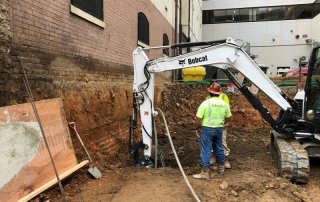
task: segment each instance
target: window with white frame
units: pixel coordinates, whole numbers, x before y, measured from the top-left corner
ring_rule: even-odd
[[[149,46],[149,22],[147,18],[144,13],[140,12],[138,14],[138,45],[145,47]]]
[[[89,0],[91,1],[85,0],[71,0],[71,13],[72,13],[81,17],[99,26],[104,28],[105,27],[103,11],[103,0]]]

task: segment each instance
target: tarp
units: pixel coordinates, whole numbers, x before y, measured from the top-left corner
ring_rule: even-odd
[[[286,77],[297,77],[299,76],[300,68],[296,68],[291,70],[286,73]],[[301,75],[307,75],[308,69],[308,67],[301,67]]]

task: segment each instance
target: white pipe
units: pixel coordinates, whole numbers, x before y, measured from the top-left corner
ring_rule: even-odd
[[[155,109],[159,111],[160,111],[161,114],[164,122],[167,134],[166,135],[168,136],[171,147],[178,165],[181,172],[187,185],[189,188],[193,196],[197,202],[201,202],[200,200],[193,189],[189,181],[188,180],[187,176],[186,176],[184,171],[181,165],[175,149],[173,144],[169,130],[167,124],[164,114],[161,109],[157,108]]]

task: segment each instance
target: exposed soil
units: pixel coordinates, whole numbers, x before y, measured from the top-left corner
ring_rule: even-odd
[[[215,175],[209,180],[201,180],[193,179],[191,175],[199,171],[199,148],[197,139],[194,131],[190,130],[197,107],[206,96],[206,87],[200,85],[170,84],[162,95],[162,109],[166,116],[172,138],[183,168],[191,184],[201,201],[320,201],[320,162],[311,161],[311,172],[308,185],[300,185],[294,184],[278,175],[276,167],[271,155],[270,148],[269,126],[245,99],[239,92],[228,93],[231,103],[233,117],[229,130],[227,141],[231,150],[230,157],[231,169],[227,170],[224,176]],[[164,134],[164,128],[159,117],[157,123],[159,146],[164,156],[165,168],[151,169],[134,167],[128,159],[127,148],[126,144],[121,145],[123,153],[118,155],[118,159],[109,159],[99,163],[100,170],[103,171],[103,178],[96,180],[92,179],[87,173],[85,168],[78,171],[66,180],[62,181],[68,201],[181,201],[194,201],[192,196],[179,170],[169,143],[168,138]],[[58,186],[39,195],[34,201],[63,201]],[[258,96],[275,117],[279,108],[261,92]],[[295,88],[283,90],[291,97],[295,92]],[[102,133],[106,128],[94,129],[94,133]],[[157,165],[161,167],[160,160]]]

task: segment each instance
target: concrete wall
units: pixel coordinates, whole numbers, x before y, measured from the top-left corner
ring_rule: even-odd
[[[315,41],[319,43],[320,43],[320,25],[319,27],[320,23],[320,15],[319,15],[315,17],[312,22],[312,37],[314,40]]]
[[[181,26],[182,30],[181,30],[188,38],[189,36],[189,28],[190,30],[189,23],[190,7],[189,0],[183,0],[185,1],[181,1]]]
[[[271,76],[275,76],[277,71],[276,67],[283,66],[289,66],[292,68],[298,67],[298,58],[304,55],[308,57],[311,50],[311,44],[306,43],[306,39],[312,36],[312,20],[291,20],[289,21],[281,21],[259,22],[238,23],[220,24],[203,25],[203,39],[206,40],[223,39],[230,36],[235,39],[240,39],[245,42],[249,42],[251,48],[250,52],[255,55],[258,55],[256,62],[266,64],[271,68],[270,70]],[[302,35],[307,35],[307,38],[303,38]],[[299,39],[296,39],[296,35],[299,35]]]
[[[132,62],[132,52],[137,46],[137,20],[138,12],[143,12],[149,20],[150,26],[150,46],[162,45],[162,37],[165,32],[171,42],[174,35],[174,28],[155,6],[151,1],[129,0],[118,1],[104,0],[104,20],[105,28],[96,25],[70,12],[71,6],[69,0],[42,1],[16,0],[0,0],[0,7],[3,19],[0,24],[1,30],[0,65],[0,106],[28,102],[28,97],[22,79],[22,72],[19,58],[20,56],[26,69],[33,95],[36,100],[58,97],[62,98],[67,121],[76,121],[79,132],[87,131],[88,135],[86,139],[92,141],[97,148],[110,147],[107,154],[117,154],[117,146],[113,147],[109,140],[114,142],[127,140],[128,118],[131,114],[133,73]],[[171,81],[171,73],[156,75],[156,81]],[[149,52],[150,58],[162,56],[162,50]],[[96,133],[88,132],[102,127],[106,127],[101,131]]]
[[[151,0],[151,1],[157,8],[161,13],[167,20],[171,25],[173,28],[175,25],[175,12],[176,6],[175,1],[169,0]]]
[[[191,42],[201,41],[202,39],[202,1],[200,0],[193,0],[192,3],[190,20],[191,34],[190,32]]]
[[[199,0],[185,0],[180,2],[182,3],[181,7],[181,18],[182,32],[188,37],[189,37],[191,42],[201,41],[202,37],[202,2]]]

